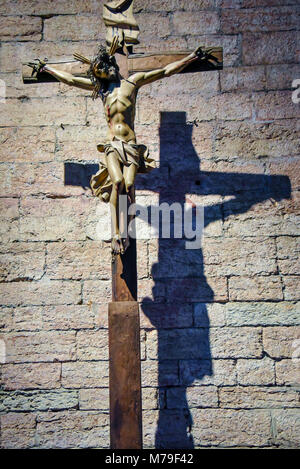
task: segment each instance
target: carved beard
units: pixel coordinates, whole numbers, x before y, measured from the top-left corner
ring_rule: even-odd
[[[91,65],[89,72],[89,75],[94,87],[92,98],[94,100],[100,95],[103,100],[108,93],[108,89],[109,83],[113,81],[117,81],[119,77],[118,67],[111,63],[112,62],[97,61],[97,64],[95,60]],[[108,73],[110,67],[113,66],[115,73],[113,76],[107,79],[101,78],[96,75],[94,69],[100,62],[104,66],[100,68],[107,73]]]
[[[102,100],[107,96],[109,92],[108,91],[109,83],[117,81],[118,77],[118,73],[116,71],[115,79],[101,79],[93,75],[93,78],[91,78],[94,88],[92,96],[93,101],[94,100],[100,95],[102,99]]]

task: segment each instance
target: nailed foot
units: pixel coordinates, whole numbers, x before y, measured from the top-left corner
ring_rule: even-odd
[[[121,235],[115,234],[117,235],[114,235],[111,242],[111,246],[112,254],[114,255],[123,254],[124,252],[124,248],[122,240],[120,236]]]

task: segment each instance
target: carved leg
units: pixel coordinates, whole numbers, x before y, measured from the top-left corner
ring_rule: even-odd
[[[135,203],[135,192],[134,183],[137,171],[137,167],[133,164],[132,164],[128,167],[124,167],[124,176],[126,192],[128,195],[129,201],[129,205]],[[130,243],[129,238],[129,230],[127,230],[127,238],[123,240],[124,249],[125,251],[128,247]],[[134,219],[135,215],[129,215],[128,220],[128,225],[129,227],[131,221]]]
[[[120,234],[119,206],[119,196],[122,192],[124,187],[124,180],[119,161],[114,154],[115,153],[110,153],[107,157],[107,166],[113,185],[113,186],[110,198],[111,215],[112,223],[112,238],[111,247],[112,251],[115,255],[124,253],[124,248]]]

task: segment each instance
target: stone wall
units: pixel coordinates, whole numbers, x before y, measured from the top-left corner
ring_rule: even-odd
[[[300,381],[299,254],[299,172],[297,155],[299,104],[292,103],[292,81],[300,76],[297,62],[296,31],[299,26],[297,0],[167,0],[135,1],[136,17],[141,28],[140,43],[134,51],[192,49],[198,44],[224,47],[224,71],[174,76],[141,89],[138,102],[136,130],[140,142],[149,146],[152,155],[160,164],[160,169],[137,179],[137,201],[144,206],[188,201],[205,207],[205,233],[201,250],[186,250],[184,240],[142,239],[138,241],[139,300],[141,304],[141,322],[144,446],[149,447],[299,447],[298,394]],[[0,5],[0,80],[6,87],[6,99],[0,101],[1,175],[1,361],[1,445],[5,448],[109,448],[107,304],[110,300],[110,245],[99,236],[108,220],[105,206],[93,197],[86,183],[88,173],[98,161],[96,146],[106,132],[100,101],[92,102],[89,93],[60,84],[22,85],[21,63],[39,57],[54,60],[70,59],[75,51],[91,57],[105,34],[102,18],[102,1],[92,0],[1,0]]]

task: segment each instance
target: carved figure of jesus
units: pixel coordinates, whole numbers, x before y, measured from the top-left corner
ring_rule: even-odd
[[[147,146],[137,144],[134,125],[137,93],[140,87],[158,80],[180,72],[193,61],[204,59],[206,55],[199,47],[192,53],[181,60],[172,63],[162,68],[145,72],[136,72],[127,79],[121,76],[112,48],[108,52],[102,45],[92,61],[78,54],[74,54],[75,58],[90,65],[87,77],[78,77],[53,67],[42,61],[32,65],[36,73],[47,72],[60,81],[69,85],[93,91],[93,100],[101,96],[108,128],[106,138],[103,144],[97,146],[98,150],[105,153],[104,162],[100,164],[100,170],[91,179],[91,187],[94,194],[106,202],[110,202],[112,221],[112,254],[123,254],[129,244],[129,237],[122,238],[120,231],[119,208],[119,195],[126,191],[132,204],[134,200],[134,185],[136,174],[140,172],[147,172],[155,168],[155,161],[149,158]]]

